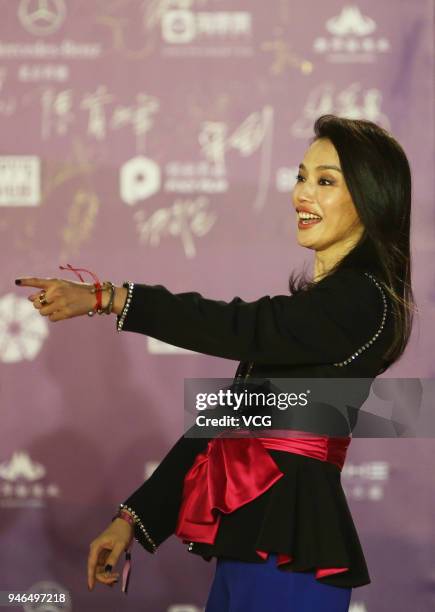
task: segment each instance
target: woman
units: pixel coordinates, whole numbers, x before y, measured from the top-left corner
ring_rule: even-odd
[[[237,297],[228,303],[204,298],[197,293],[172,294],[165,287],[128,283],[114,289],[98,306],[117,313],[117,329],[138,332],[187,349],[240,361],[235,380],[259,378],[374,378],[400,358],[410,337],[414,305],[411,283],[410,240],[411,179],[408,161],[400,145],[386,132],[371,122],[325,115],[315,122],[314,138],[303,159],[293,193],[299,244],[315,251],[313,279],[291,274],[289,295],[262,298],[248,304]],[[341,485],[340,475],[350,437],[330,437],[323,435],[311,439],[311,447],[298,438],[248,441],[230,440],[218,448],[225,456],[216,475],[224,485],[235,475],[245,483],[261,471],[267,471],[264,483],[251,495],[224,509],[217,503],[206,509],[210,482],[209,463],[216,460],[217,440],[181,437],[149,479],[121,504],[118,516],[91,545],[88,563],[89,589],[98,581],[111,586],[119,576],[111,570],[134,536],[152,554],[173,532],[189,545],[187,550],[208,560],[217,557],[216,572],[205,612],[324,611],[348,611],[352,588],[370,583],[366,563]],[[97,310],[93,285],[62,280],[25,278],[19,284],[43,289],[29,297],[42,315],[56,321]]]

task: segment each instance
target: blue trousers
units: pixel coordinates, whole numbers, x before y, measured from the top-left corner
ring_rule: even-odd
[[[215,575],[204,612],[348,612],[352,589],[339,587],[323,584],[316,580],[314,572],[290,572],[279,570],[276,564],[276,555],[270,554],[266,563],[250,563],[227,559],[217,559]]]

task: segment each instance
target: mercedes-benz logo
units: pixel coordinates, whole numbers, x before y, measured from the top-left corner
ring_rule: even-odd
[[[57,30],[63,22],[66,14],[65,0],[21,0],[18,10],[18,16],[24,28],[32,34],[41,35],[51,34]]]

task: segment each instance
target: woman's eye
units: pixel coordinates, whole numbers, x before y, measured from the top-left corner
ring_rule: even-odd
[[[319,180],[319,184],[325,186],[329,186],[334,184],[334,180],[332,179],[324,178],[320,178]],[[297,174],[296,177],[296,182],[302,182],[306,180],[301,174]]]
[[[334,184],[334,181],[326,178],[322,178],[320,179],[319,180],[319,184],[328,186]]]

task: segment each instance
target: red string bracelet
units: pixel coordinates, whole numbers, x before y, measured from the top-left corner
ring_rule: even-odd
[[[96,296],[96,303],[92,311],[88,313],[91,316],[97,312],[102,310],[102,287],[101,283],[98,278],[93,272],[86,269],[72,267],[69,263],[65,266],[67,267],[61,266],[58,267],[62,270],[69,270],[75,273],[81,282],[85,282],[80,272],[85,272],[91,275],[94,281],[95,292]]]

